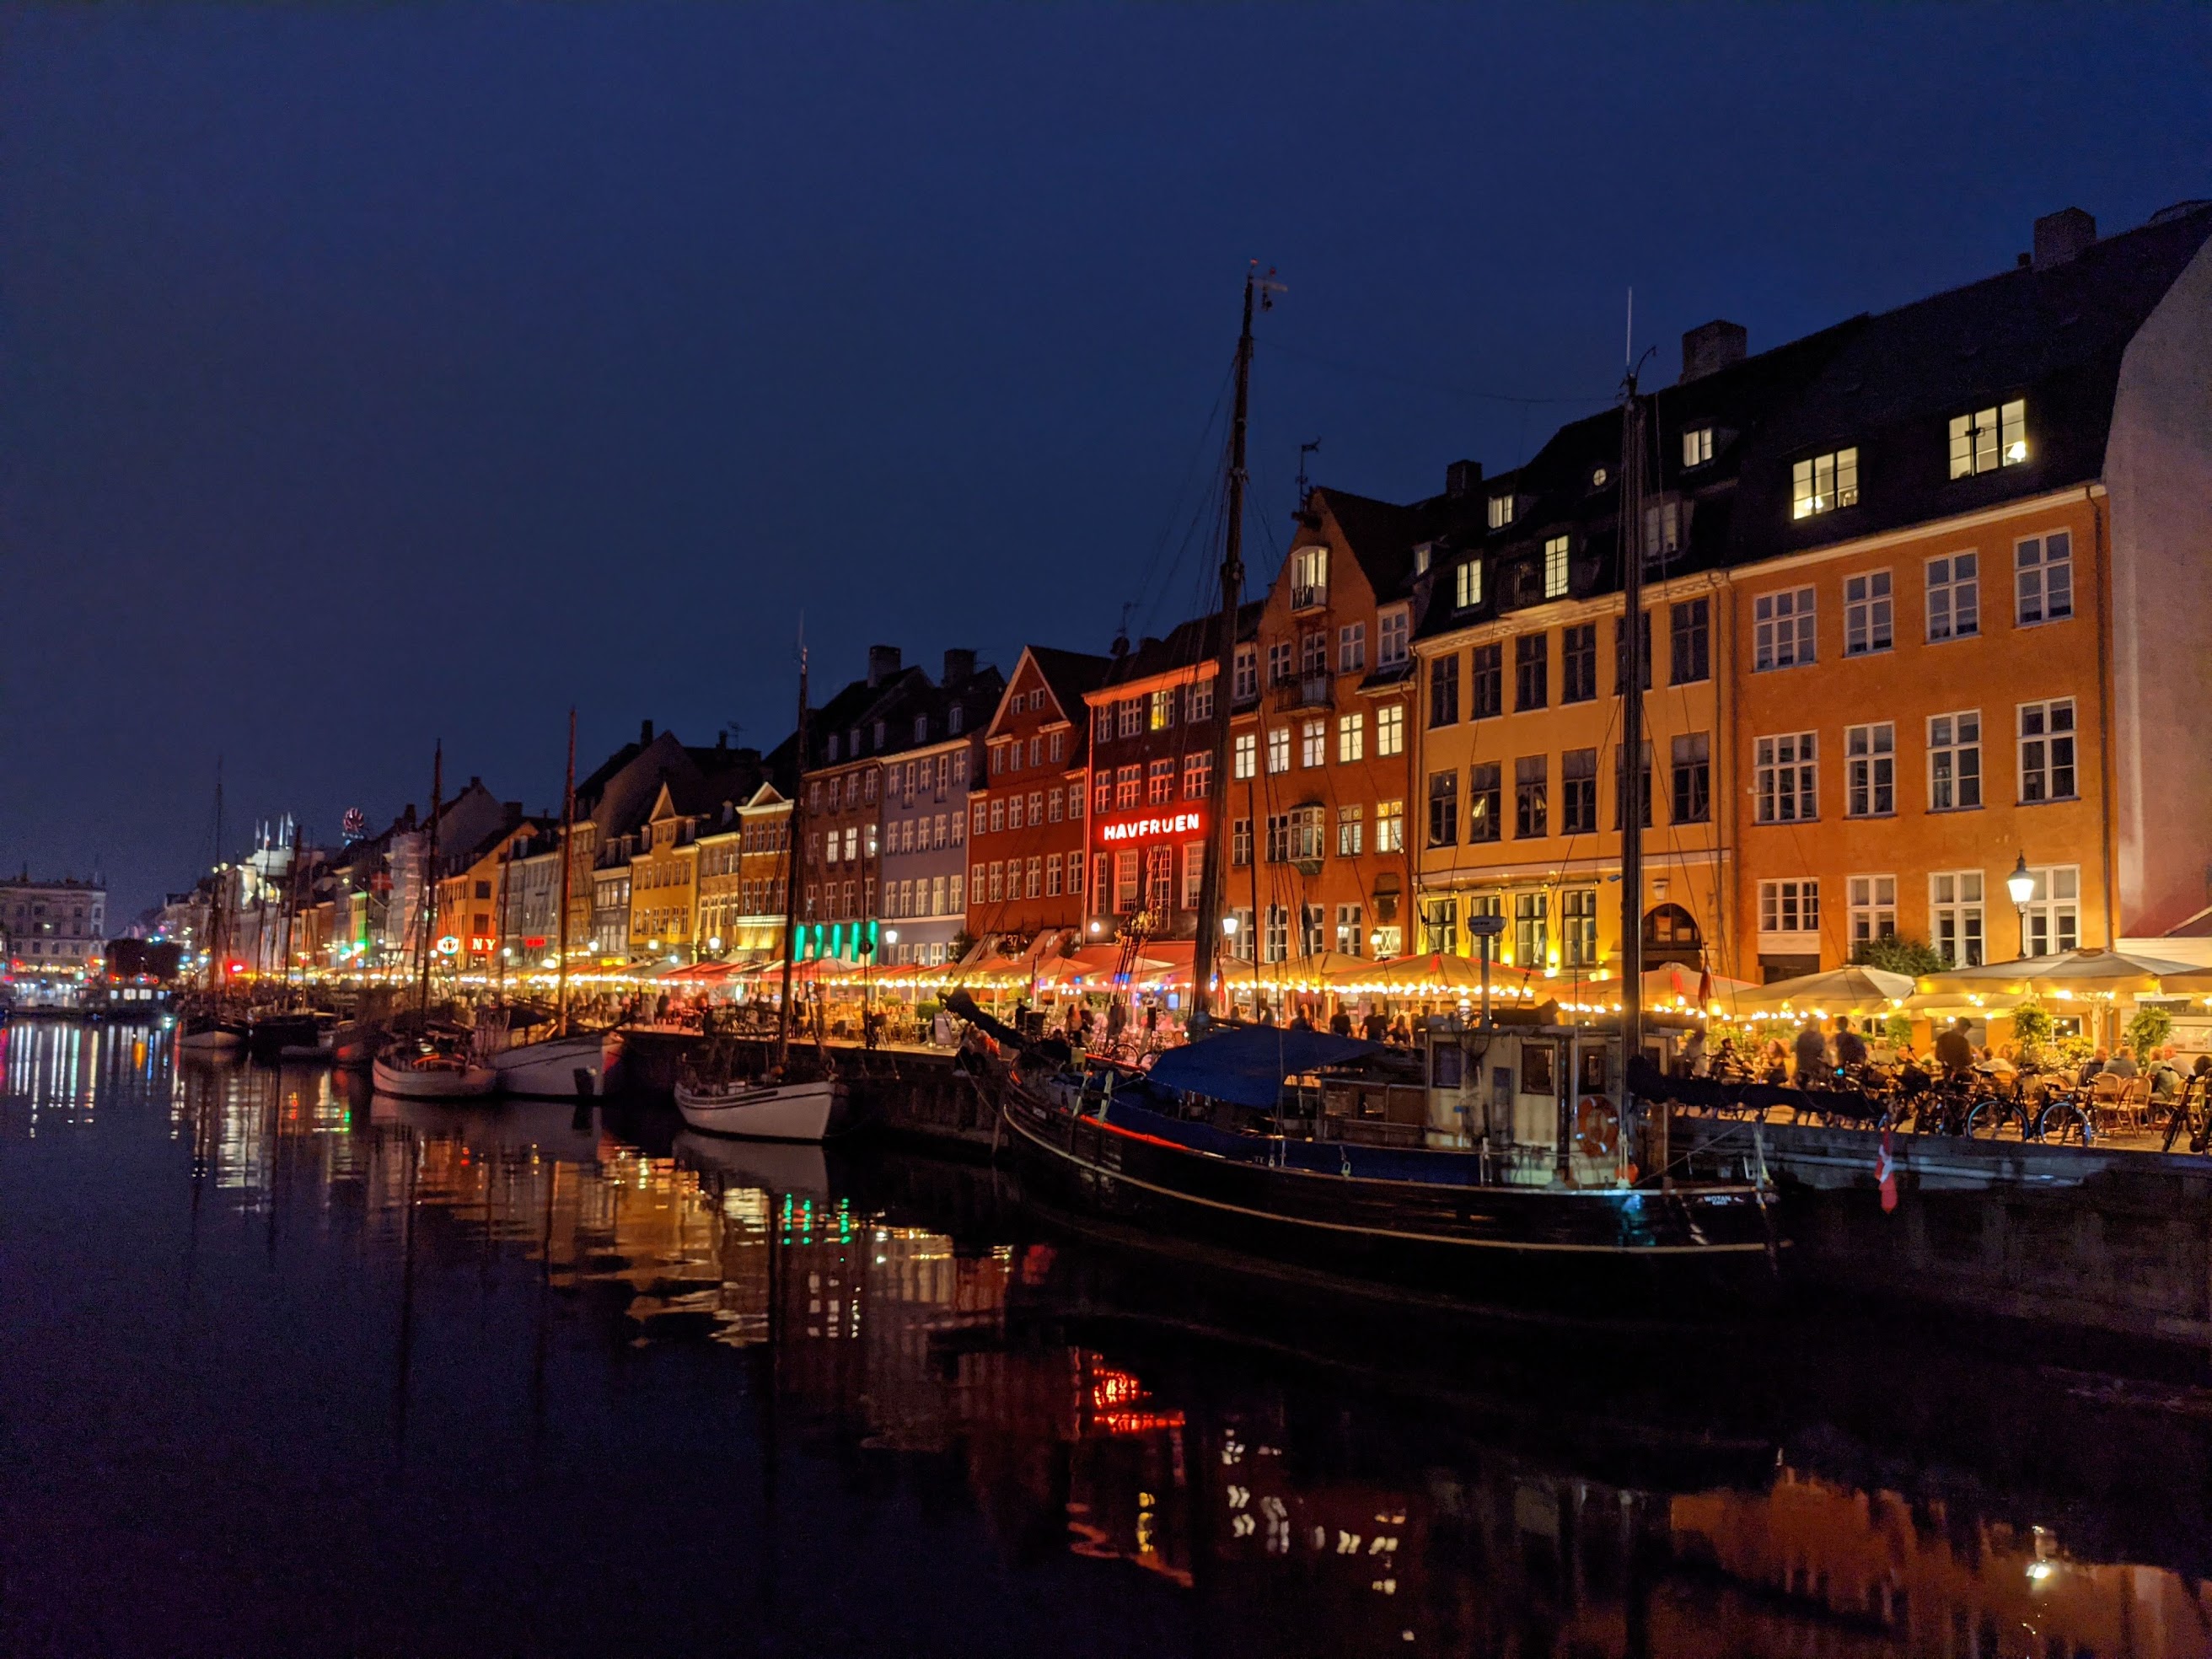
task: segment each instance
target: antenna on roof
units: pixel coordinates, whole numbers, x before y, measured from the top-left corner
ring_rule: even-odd
[[[1317,439],[1299,445],[1299,461],[1296,483],[1297,500],[1294,512],[1302,513],[1305,510],[1310,489],[1307,463],[1310,456],[1318,451],[1322,445],[1322,439]]]
[[[1633,289],[1632,284],[1627,290],[1626,319],[1624,353],[1624,365],[1630,368],[1632,375],[1634,358],[1633,347]]]

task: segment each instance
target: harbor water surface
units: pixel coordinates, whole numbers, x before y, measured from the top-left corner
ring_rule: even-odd
[[[1486,1324],[1291,1290],[1082,1231],[1024,1203],[1006,1173],[885,1145],[822,1152],[694,1139],[653,1103],[433,1108],[372,1099],[326,1073],[181,1064],[152,1029],[22,1021],[0,1033],[0,1654],[16,1656],[749,1654],[1276,1656],[1310,1654],[2177,1656],[2212,1652],[2212,1393],[2188,1363],[2130,1367],[1878,1313],[1796,1315],[1748,1330]]]

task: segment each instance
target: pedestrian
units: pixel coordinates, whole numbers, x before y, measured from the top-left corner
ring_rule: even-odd
[[[1349,1012],[1340,1004],[1331,1018],[1329,1026],[1331,1034],[1349,1038],[1353,1035],[1353,1025]]]
[[[1955,1020],[1951,1026],[1936,1036],[1934,1047],[1934,1059],[1946,1075],[1956,1077],[1969,1072],[1974,1064],[1973,1049],[1967,1035],[1966,1021],[1962,1018]]]
[[[1306,1005],[1300,1004],[1297,1007],[1290,1024],[1290,1030],[1310,1031],[1313,1030],[1313,1024]]]
[[[1836,1065],[1839,1070],[1854,1071],[1865,1066],[1869,1059],[1868,1047],[1863,1038],[1853,1029],[1849,1016],[1838,1015],[1835,1022],[1837,1033],[1834,1046]]]
[[[1682,1073],[1692,1077],[1706,1076],[1708,1064],[1706,1032],[1701,1028],[1693,1028],[1686,1038],[1679,1056],[1680,1069]]]
[[[1388,1021],[1378,1006],[1370,1006],[1365,1014],[1362,1024],[1362,1034],[1368,1042],[1379,1043],[1385,1042],[1389,1034]]]

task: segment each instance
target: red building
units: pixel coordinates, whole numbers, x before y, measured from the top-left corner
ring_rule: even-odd
[[[1217,691],[1219,617],[1211,616],[1182,624],[1162,640],[1148,639],[1118,659],[1088,698],[1091,726],[1089,836],[1091,871],[1087,910],[1105,934],[1135,927],[1151,939],[1193,940],[1207,846],[1218,836],[1215,811],[1219,793],[1212,772],[1218,721],[1227,714]],[[1261,606],[1252,603],[1240,614],[1240,638],[1256,625]]]
[[[1113,666],[1109,658],[1031,646],[1024,649],[984,737],[987,754],[982,785],[969,793],[967,931],[977,939],[999,938],[1017,950],[1042,929],[1079,927],[1085,915],[1085,818],[1089,717],[1085,696]]]

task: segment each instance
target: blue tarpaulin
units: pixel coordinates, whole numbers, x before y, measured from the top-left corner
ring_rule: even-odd
[[[1284,1079],[1325,1066],[1340,1065],[1382,1050],[1382,1045],[1322,1032],[1280,1027],[1251,1027],[1223,1033],[1165,1051],[1154,1063],[1147,1076],[1159,1088],[1190,1092],[1262,1109],[1276,1108]]]

